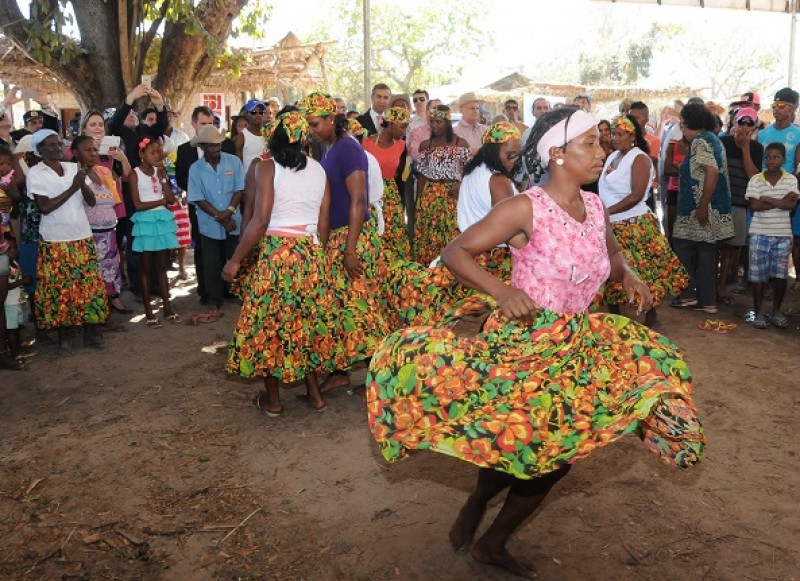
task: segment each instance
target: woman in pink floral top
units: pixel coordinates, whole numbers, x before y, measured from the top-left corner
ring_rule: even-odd
[[[482,301],[496,308],[476,337],[458,338],[449,328],[415,327],[390,335],[374,354],[367,379],[368,422],[386,460],[395,461],[411,450],[426,449],[453,456],[480,467],[478,483],[450,530],[450,541],[457,551],[470,551],[477,561],[501,567],[531,579],[537,573],[514,559],[505,549],[509,537],[531,514],[574,462],[633,431],[665,462],[683,468],[700,460],[705,440],[691,396],[691,376],[674,343],[624,316],[587,311],[601,285],[608,279],[621,283],[629,300],[643,312],[653,305],[649,289],[629,268],[615,240],[605,211],[597,195],[581,191],[581,184],[597,181],[604,158],[594,117],[572,107],[546,113],[537,121],[523,152],[532,164],[540,164],[551,174],[548,183],[495,205],[491,212],[448,245],[441,258],[461,282],[489,295]],[[501,243],[510,245],[512,256],[512,279],[508,285],[480,267],[474,258]],[[496,519],[473,545],[473,539],[489,501],[506,488],[509,493]]]

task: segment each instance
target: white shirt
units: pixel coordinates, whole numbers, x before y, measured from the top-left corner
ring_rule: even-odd
[[[42,214],[39,229],[42,239],[47,242],[68,242],[86,239],[92,236],[90,225],[84,208],[83,197],[80,189],[69,197],[63,205],[48,214]],[[48,198],[55,198],[70,188],[78,170],[76,163],[60,162],[65,174],[61,177],[51,168],[42,162],[29,169],[26,179],[27,191],[30,196],[40,196]]]
[[[382,128],[380,121],[384,115],[378,113],[371,108],[370,107],[369,112],[371,117],[374,125],[376,129],[377,134],[381,134]]]
[[[321,165],[314,159],[307,157],[306,166],[303,170],[294,170],[286,168],[275,162],[274,191],[274,201],[268,229],[272,230],[294,226],[312,226],[315,233],[317,225],[326,184],[326,175]]]
[[[244,128],[241,133],[244,135],[244,141],[242,153],[242,161],[245,172],[247,172],[252,161],[263,154],[265,150],[265,145],[264,138],[260,135],[255,135],[248,128]]]
[[[485,217],[492,208],[492,204],[490,188],[490,181],[493,173],[484,162],[461,180],[457,208],[457,221],[459,230],[463,232],[468,228]]]
[[[367,179],[368,193],[368,201],[371,208],[376,214],[378,225],[378,235],[384,234],[385,225],[382,210],[382,199],[384,191],[382,173],[378,160],[373,154],[365,150],[368,163]]]
[[[620,160],[616,169],[609,171],[613,161],[620,157],[620,151],[615,151],[610,154],[606,161],[598,182],[599,194],[605,206],[609,208],[631,194],[631,187],[632,165],[639,156],[645,156],[649,169],[649,177],[648,184],[652,183],[655,175],[653,165],[648,155],[637,147],[633,147]],[[646,190],[642,198],[633,208],[609,216],[612,223],[640,216],[650,211],[646,203],[648,195]]]

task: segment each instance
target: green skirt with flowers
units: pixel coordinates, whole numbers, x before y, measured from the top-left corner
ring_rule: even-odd
[[[606,314],[561,315],[543,310],[530,325],[511,320],[494,311],[478,336],[460,339],[448,328],[412,327],[389,336],[374,354],[367,378],[367,409],[369,426],[387,461],[399,460],[410,450],[432,450],[527,480],[585,457],[594,450],[633,432],[664,461],[682,469],[700,460],[706,442],[692,397],[691,375],[676,346],[666,338],[624,317]],[[492,303],[477,295],[471,299],[475,312]]]
[[[340,368],[347,368],[354,363],[371,357],[378,345],[390,331],[390,327],[385,317],[386,305],[381,285],[386,276],[386,265],[380,258],[380,240],[374,222],[364,222],[358,241],[356,253],[365,272],[359,278],[351,278],[344,266],[345,250],[348,232],[348,226],[339,228],[331,232],[327,247],[327,260],[329,280],[339,308],[338,338],[341,344],[342,353],[347,363]]]
[[[653,298],[653,306],[657,308],[666,296],[677,296],[687,287],[689,280],[687,272],[678,258],[672,250],[667,239],[661,232],[658,220],[654,214],[649,212],[634,219],[612,223],[612,229],[629,266],[648,287]],[[620,283],[608,282],[602,290],[602,302],[611,305],[624,305],[628,303],[626,293]]]
[[[37,264],[37,274],[38,284],[34,296],[35,314],[38,328],[45,329],[93,324],[100,324],[106,321],[109,311],[106,289],[99,267],[92,238],[82,240],[63,242],[40,242]]]
[[[457,204],[460,181],[428,181],[423,188],[417,200],[416,207],[416,218],[413,251],[414,260],[426,266],[439,256],[445,247],[457,234]]]
[[[258,247],[257,262],[247,273],[246,286],[242,288],[243,306],[231,341],[227,367],[228,372],[246,377],[259,376],[274,377],[283,382],[290,383],[304,378],[308,372],[329,372],[346,365],[336,337],[337,319],[336,300],[326,279],[325,252],[308,237],[288,237],[269,235],[262,238]]]

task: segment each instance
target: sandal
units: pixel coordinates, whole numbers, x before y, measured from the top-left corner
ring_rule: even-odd
[[[768,328],[768,324],[763,316],[755,316],[752,322],[752,326],[757,329],[764,330]]]
[[[268,395],[266,391],[261,391],[253,398],[252,402],[258,409],[267,415],[271,417],[279,417],[284,412],[283,407],[279,405],[278,411],[270,411],[265,407],[266,403],[262,404],[262,398],[266,398]]]
[[[146,319],[146,325],[151,328],[154,329],[158,329],[163,327],[163,325],[159,320],[158,318],[154,318],[150,319]]]
[[[783,314],[779,313],[769,313],[765,315],[765,320],[777,328],[784,329],[788,327],[788,320]]]
[[[313,404],[309,398],[308,393],[304,394],[300,394],[296,396],[297,400],[303,402],[307,404],[316,411],[324,411],[327,407],[327,403],[323,401],[321,405],[317,405]]]
[[[687,308],[696,306],[698,303],[697,299],[683,298],[676,298],[671,301],[670,306],[674,308]]]
[[[175,313],[172,314],[167,316],[166,319],[172,324],[178,324],[183,322],[183,320],[180,316],[179,314]]]

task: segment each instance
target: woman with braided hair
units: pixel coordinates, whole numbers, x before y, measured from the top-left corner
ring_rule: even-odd
[[[528,579],[537,573],[515,560],[505,548],[510,535],[528,518],[575,461],[634,431],[665,462],[683,468],[700,460],[705,440],[692,398],[691,376],[675,345],[644,326],[618,315],[587,312],[598,290],[607,279],[621,283],[629,301],[635,301],[641,314],[653,305],[649,289],[627,266],[599,197],[581,190],[581,185],[598,179],[604,160],[595,118],[571,106],[548,113],[539,118],[524,149],[530,166],[539,165],[551,175],[547,184],[501,202],[447,246],[441,258],[462,283],[488,295],[495,309],[478,335],[460,339],[449,328],[413,327],[389,336],[374,354],[367,379],[367,409],[370,428],[386,460],[397,461],[410,450],[427,449],[462,459],[479,467],[478,483],[449,532],[455,550],[470,551],[476,560],[504,568]],[[507,284],[478,265],[474,258],[501,243],[509,244],[512,260],[512,277]],[[489,501],[507,488],[509,493],[495,520],[473,545],[473,539]]]

